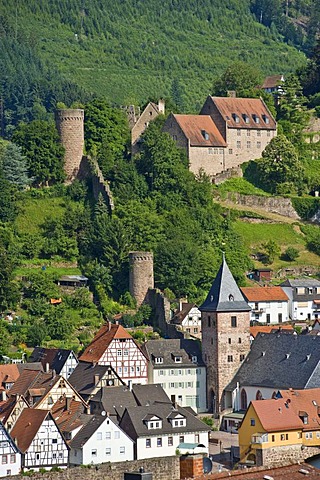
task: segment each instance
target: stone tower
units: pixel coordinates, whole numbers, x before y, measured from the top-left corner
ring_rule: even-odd
[[[224,257],[223,261],[207,297],[205,301],[200,307],[202,323],[202,350],[203,358],[207,368],[207,390],[208,408],[217,414],[232,406],[231,393],[224,391],[227,386],[240,366],[250,349],[250,308],[244,298],[231,273]]]
[[[64,169],[66,174],[66,183],[71,183],[78,175],[83,154],[84,142],[84,110],[80,109],[60,109],[56,111],[56,125],[60,136],[60,140],[65,149]]]
[[[147,294],[149,288],[154,288],[153,260],[153,252],[146,252],[136,251],[129,253],[129,262],[130,266],[129,281],[129,290],[132,296],[136,299],[138,308],[146,299]]]

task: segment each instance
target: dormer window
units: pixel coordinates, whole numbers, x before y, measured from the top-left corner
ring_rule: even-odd
[[[162,428],[162,419],[161,419],[156,415],[147,415],[144,420],[144,422],[146,425],[148,430],[154,429],[158,429]]]
[[[186,427],[186,418],[180,414],[174,418],[170,419],[172,427],[175,428],[179,428]]]
[[[242,114],[243,119],[245,122],[245,123],[249,124],[250,120],[248,115],[246,114]]]
[[[240,123],[240,119],[238,115],[234,113],[232,115],[233,119],[235,122],[236,123]]]
[[[307,412],[303,411],[299,411],[299,415],[300,419],[304,422],[302,423],[306,425],[308,424],[308,416]]]
[[[262,115],[263,121],[266,123],[264,124],[269,124],[270,122],[270,120],[268,116],[264,114]]]
[[[197,363],[197,356],[192,356],[192,363]]]
[[[258,124],[260,123],[260,119],[256,114],[252,114],[254,115],[252,116],[255,123]]]
[[[202,135],[205,140],[209,140],[209,133],[205,130],[201,130]]]
[[[155,363],[158,364],[162,364],[163,362],[163,357],[155,357]]]
[[[182,363],[182,357],[178,355],[174,355],[174,359],[175,363]]]
[[[231,293],[229,296],[229,301],[232,302],[234,301],[234,297]]]

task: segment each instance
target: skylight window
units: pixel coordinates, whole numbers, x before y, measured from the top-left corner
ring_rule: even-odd
[[[205,140],[209,140],[209,134],[206,130],[202,130],[201,132],[203,137]]]

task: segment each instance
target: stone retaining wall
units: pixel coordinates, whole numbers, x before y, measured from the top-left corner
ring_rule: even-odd
[[[289,445],[287,446],[276,446],[269,449],[265,449],[257,450],[256,462],[257,466],[274,467],[279,466],[284,464],[284,458],[287,464],[301,462],[307,459],[312,456],[320,454],[320,447],[307,447],[300,445]]]
[[[301,220],[299,216],[293,207],[292,203],[290,198],[275,196],[269,197],[265,196],[253,195],[246,195],[235,192],[228,192],[227,199],[238,205],[246,207],[257,207],[268,212],[274,213],[291,218],[298,220]]]

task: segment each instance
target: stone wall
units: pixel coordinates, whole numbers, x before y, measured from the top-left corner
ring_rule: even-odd
[[[238,205],[246,207],[257,207],[268,212],[274,213],[298,220],[300,220],[299,216],[293,207],[292,203],[290,198],[272,196],[272,197],[263,196],[255,195],[246,195],[235,192],[229,192],[227,195],[227,199]]]
[[[148,459],[114,463],[101,464],[90,468],[80,467],[69,468],[59,472],[35,473],[31,476],[35,480],[123,480],[124,472],[130,472],[139,471],[139,468],[143,467],[145,472],[149,472],[153,474],[153,480],[178,480],[180,477],[180,463],[178,455],[173,457],[153,458]],[[13,478],[16,480],[25,480],[25,476],[20,475]]]
[[[216,185],[218,185],[222,183],[228,179],[238,177],[243,177],[243,173],[241,167],[233,167],[235,168],[227,169],[227,170],[216,175],[213,177],[212,182]]]
[[[78,175],[83,154],[84,142],[84,110],[80,109],[62,109],[56,111],[55,119],[58,132],[59,132],[60,140],[65,149],[64,164],[64,168],[66,175],[66,183],[71,183]]]
[[[98,200],[100,193],[104,200],[110,211],[114,210],[114,203],[112,193],[108,182],[104,178],[97,161],[88,156],[84,156],[81,163],[81,167],[79,171],[79,178],[85,178],[89,177],[91,179],[92,183],[93,194],[96,201]]]
[[[142,252],[138,251],[136,252],[129,252],[129,263],[130,267],[129,274],[129,290],[131,295],[136,299],[137,304],[138,308],[143,302],[147,301],[147,296],[149,289],[153,289],[154,285],[153,260],[153,252]]]
[[[320,447],[308,447],[300,445],[290,445],[286,446],[276,446],[272,448],[264,449],[260,449],[256,451],[256,462],[257,466],[273,467],[282,466],[285,458],[287,464],[301,462],[307,459],[312,456],[320,454]]]
[[[171,317],[170,302],[160,290],[156,289],[149,289],[148,293],[147,302],[153,309],[153,327],[161,331],[163,336],[168,336],[168,330],[172,327],[169,322],[170,322]]]

